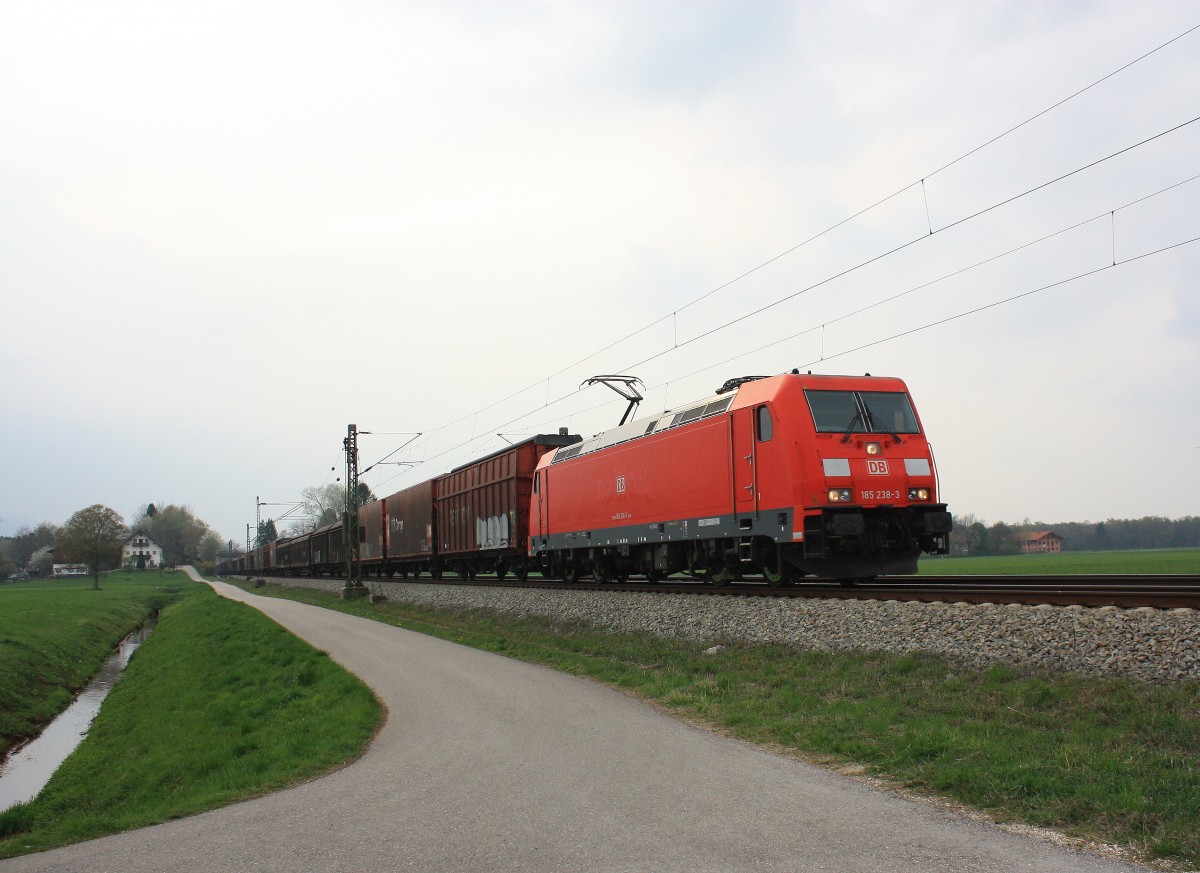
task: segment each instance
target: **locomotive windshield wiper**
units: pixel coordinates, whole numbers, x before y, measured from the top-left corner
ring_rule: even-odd
[[[888,434],[897,443],[902,443],[903,441],[898,434],[884,427],[875,414],[868,408],[867,415],[871,426],[875,432],[880,432]]]
[[[854,430],[854,425],[862,419],[862,412],[858,410],[845,428],[845,435],[842,440],[843,443],[848,443]]]

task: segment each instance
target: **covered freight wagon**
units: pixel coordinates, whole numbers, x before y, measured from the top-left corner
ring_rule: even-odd
[[[346,561],[343,528],[341,521],[314,530],[306,539],[310,542],[312,575],[335,575],[340,572],[344,573]]]
[[[473,578],[478,571],[494,570],[500,578],[512,571],[523,579],[527,572],[528,519],[533,474],[542,456],[551,450],[581,442],[581,436],[561,433],[538,435],[465,465],[436,480],[437,543],[441,565],[456,572],[463,578]]]
[[[435,559],[437,520],[435,509],[436,495],[436,480],[430,480],[394,493],[379,503],[384,504],[380,513],[383,544],[383,559],[386,574],[390,576],[397,573],[404,579],[410,574],[417,576],[424,571],[440,576],[440,569]],[[367,530],[367,540],[372,540],[373,528]]]

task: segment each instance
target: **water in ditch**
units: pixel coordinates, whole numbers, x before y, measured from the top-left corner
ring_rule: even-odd
[[[73,703],[48,725],[38,737],[13,749],[0,765],[0,812],[13,804],[30,801],[39,793],[59,766],[84,738],[103,701],[122,674],[133,653],[153,630],[153,622],[149,622],[123,640],[90,683],[76,698]]]

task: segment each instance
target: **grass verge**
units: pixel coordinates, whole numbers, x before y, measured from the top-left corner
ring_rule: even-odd
[[[1200,574],[1200,549],[1163,549],[1155,550],[1104,551],[972,557],[925,557],[919,562],[919,575],[1029,575],[1038,574],[1055,575],[1080,574]]]
[[[432,610],[395,602],[344,601],[323,591],[266,587],[255,590],[345,611],[592,678],[626,690],[676,714],[737,737],[835,767],[853,769],[922,792],[953,799],[989,813],[993,818],[1052,828],[1081,839],[1128,846],[1143,857],[1195,866],[1200,862],[1200,682],[1154,685],[1009,668],[970,669],[930,654],[826,653],[799,651],[780,646],[731,643],[716,655],[704,655],[705,645],[641,635],[613,634],[595,628],[475,611]]]
[[[121,573],[106,576],[100,590],[93,590],[91,579],[34,581],[0,586],[0,756],[13,744],[34,735],[69,704],[75,692],[85,686],[123,637],[172,600],[183,588],[196,585],[181,574]]]
[[[180,817],[285,787],[358,758],[383,719],[382,707],[367,687],[336,664],[251,608],[219,598],[203,585],[192,585],[185,595],[163,610],[154,633],[141,647],[104,704],[87,737],[35,800],[0,814],[0,859]]]

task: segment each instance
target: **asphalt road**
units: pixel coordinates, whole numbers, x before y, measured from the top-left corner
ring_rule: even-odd
[[[19,871],[357,871],[687,871],[1116,871],[1140,870],[971,821],[683,724],[611,689],[563,674],[370,621],[217,584],[220,594],[249,603],[330,655],[373,687],[390,712],[385,726],[362,760],[327,777],[272,795],[178,821],[0,863],[0,873]]]

